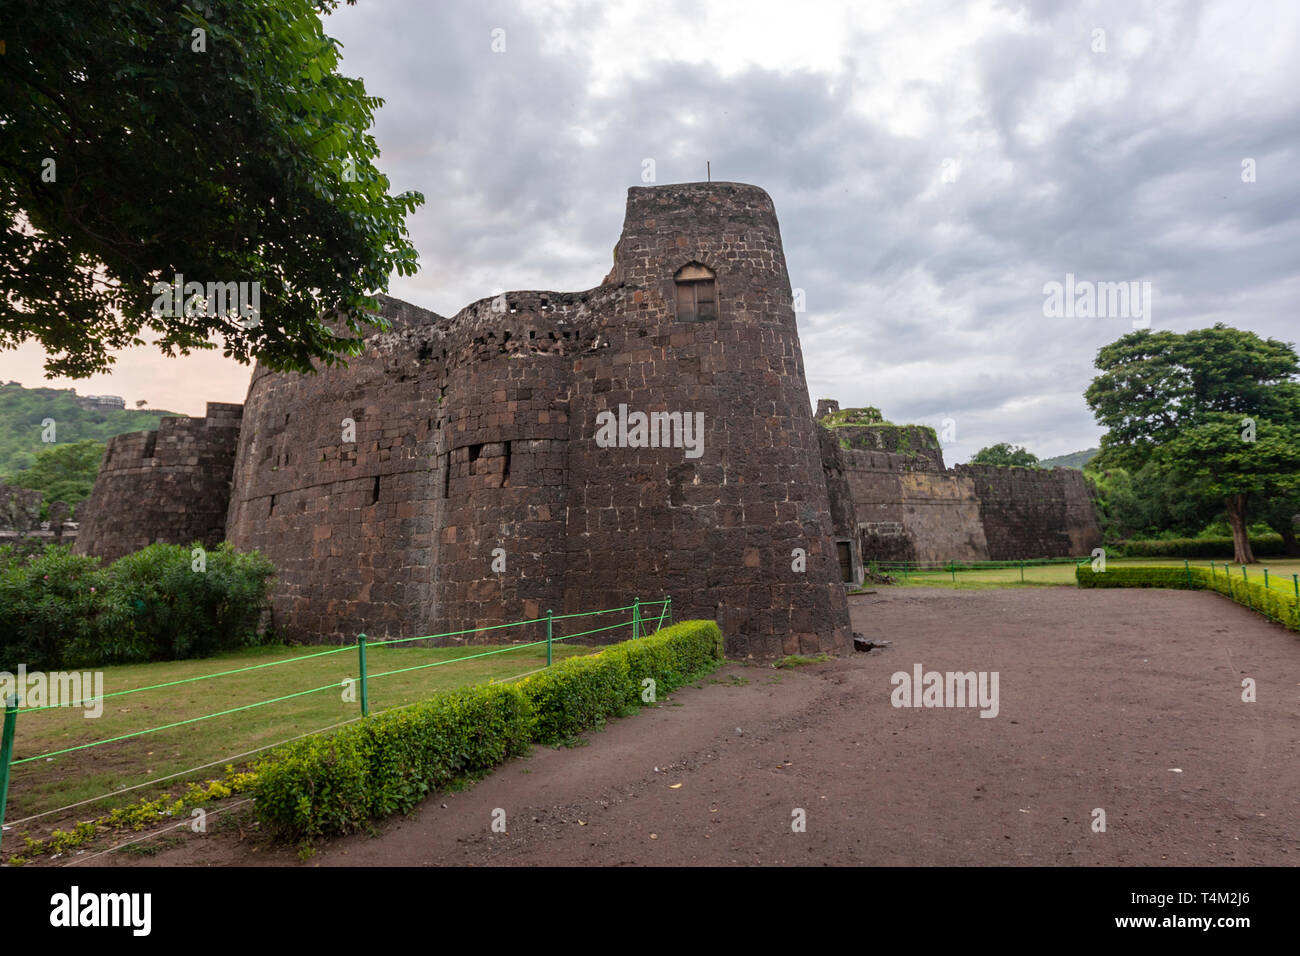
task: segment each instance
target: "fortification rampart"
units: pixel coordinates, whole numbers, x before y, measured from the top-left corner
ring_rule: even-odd
[[[1083,555],[1099,544],[1101,536],[1095,509],[1081,472],[1061,468],[1050,470],[971,465],[946,468],[935,432],[927,427],[878,425],[822,427],[821,448],[837,542],[851,541],[858,552],[854,560],[923,562],[996,560]],[[826,416],[853,417],[853,408],[841,412],[836,402],[824,399],[820,406]],[[861,450],[888,446],[892,451]]]
[[[259,548],[278,565],[275,621],[291,637],[344,640],[363,630],[374,636],[417,636],[619,604],[673,594],[675,614],[719,618],[732,654],[764,656],[848,647],[847,608],[830,543],[829,506],[808,399],[779,231],[770,198],[758,188],[723,182],[632,189],[613,270],[601,286],[581,293],[511,292],[477,301],[448,319],[389,298],[381,306],[392,328],[369,338],[364,356],[309,377],[256,371],[246,405],[226,530],[237,548]],[[641,444],[623,428],[613,443],[602,441],[601,418],[657,412],[702,425],[693,446]]]
[[[91,497],[78,508],[79,527],[75,552],[99,555],[109,561],[155,542],[219,544],[225,535],[225,517],[242,406],[236,404],[208,403],[204,418],[175,417],[162,419],[157,430],[123,434],[110,438]]]
[[[978,500],[990,561],[1034,557],[1057,557],[1085,555],[1101,544],[1101,533],[1095,510],[1081,471],[1063,468],[1050,470],[986,465],[957,465],[954,470],[957,474],[972,481]]]

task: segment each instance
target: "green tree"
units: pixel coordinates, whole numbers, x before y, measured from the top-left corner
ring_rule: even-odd
[[[7,4],[0,75],[0,201],[6,225],[0,240],[0,348],[33,339],[45,347],[47,372],[81,378],[111,365],[109,350],[143,344],[146,331],[169,356],[217,346],[243,363],[255,358],[272,368],[307,371],[358,352],[366,324],[383,325],[368,314],[393,272],[410,276],[418,266],[404,220],[424,199],[418,192],[389,195],[389,180],[373,165],[379,149],[369,131],[380,99],[367,95],[362,81],[338,74],[338,44],[324,33],[320,16],[336,9],[338,0],[203,0],[190,5],[167,0],[18,0]],[[202,285],[236,283],[258,284],[256,317],[212,297],[205,307],[166,314],[171,297],[159,291],[179,276]]]
[[[37,453],[32,466],[6,479],[4,483],[43,492],[42,515],[47,518],[49,505],[55,501],[63,501],[73,507],[90,496],[107,445],[92,439],[62,444],[57,444]]]
[[[1222,325],[1186,333],[1135,331],[1100,349],[1096,364],[1100,372],[1084,394],[1098,421],[1108,429],[1094,464],[1099,468],[1122,466],[1134,470],[1149,466],[1156,474],[1176,484],[1180,493],[1196,503],[1220,502],[1233,531],[1235,560],[1242,564],[1254,562],[1247,530],[1251,511],[1295,492],[1300,466],[1300,361],[1291,345]]]
[[[1039,459],[1034,455],[1021,446],[1012,446],[1007,443],[1000,443],[983,448],[972,457],[971,464],[978,464],[1006,466],[1039,467]]]

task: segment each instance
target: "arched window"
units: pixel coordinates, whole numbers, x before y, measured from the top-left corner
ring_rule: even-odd
[[[714,273],[706,267],[697,263],[692,263],[681,268],[675,275],[677,316],[678,321],[688,321],[717,319],[717,307],[715,277]]]

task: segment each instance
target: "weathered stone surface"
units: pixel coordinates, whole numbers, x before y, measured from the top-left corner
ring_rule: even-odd
[[[361,630],[373,637],[416,637],[562,613],[608,608],[672,594],[674,618],[717,618],[734,656],[846,650],[850,642],[847,607],[830,538],[829,501],[808,396],[784,256],[772,201],[762,189],[728,182],[632,188],[613,270],[601,286],[581,293],[511,292],[471,304],[449,319],[385,296],[381,306],[391,328],[370,338],[364,355],[309,377],[254,370],[231,474],[214,447],[190,443],[183,464],[146,446],[198,428],[164,424],[154,439],[144,434],[115,438],[93,500],[95,519],[83,547],[95,553],[122,553],[151,540],[184,540],[218,532],[209,507],[227,503],[224,534],[239,549],[258,548],[278,565],[273,618],[285,636],[309,640],[350,640]],[[703,445],[697,458],[682,447],[601,447],[596,440],[599,414],[632,411],[703,415]],[[689,264],[715,274],[716,317],[679,317],[674,274]],[[587,619],[558,633],[609,623]],[[795,570],[796,548],[806,554],[806,569]],[[539,633],[509,632],[514,639],[537,639]]]
[[[922,562],[997,560],[1085,555],[1102,542],[1095,507],[1080,471],[1069,469],[1048,470],[976,465],[944,466],[941,448],[931,430],[914,426],[818,426],[836,541],[853,541],[862,560]]]
[[[77,507],[79,529],[74,549],[77,553],[99,555],[107,562],[156,542],[190,544],[197,541],[210,548],[223,541],[234,454],[239,434],[241,405],[208,402],[205,418],[175,417],[161,419],[158,430],[127,433],[110,438],[91,497]]]

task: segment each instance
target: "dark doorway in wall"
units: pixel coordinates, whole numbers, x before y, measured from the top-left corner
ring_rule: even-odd
[[[841,576],[841,580],[846,583],[854,583],[852,555],[851,543],[846,541],[838,541],[836,544]]]

